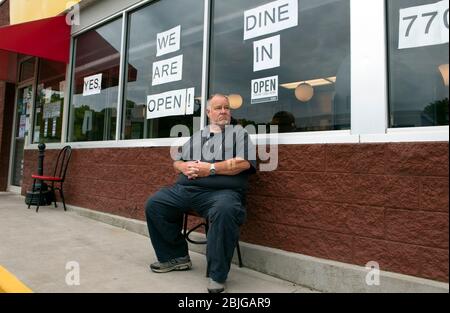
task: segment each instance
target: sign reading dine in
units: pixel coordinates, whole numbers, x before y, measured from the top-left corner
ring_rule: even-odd
[[[255,8],[247,11],[245,11],[244,17],[245,19],[244,40],[250,39],[281,31],[288,28],[294,27],[298,25],[298,0],[278,0]]]

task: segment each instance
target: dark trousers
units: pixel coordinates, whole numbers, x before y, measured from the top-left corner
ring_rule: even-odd
[[[209,221],[209,229],[207,239],[207,260],[210,278],[221,283],[225,282],[229,272],[234,250],[239,239],[240,227],[244,222],[246,217],[246,210],[242,204],[244,195],[237,191],[225,189],[218,190],[177,184],[169,188],[164,188],[148,199],[146,206],[146,216],[149,234],[159,262],[165,262],[171,259],[188,255],[188,245],[182,233],[183,213],[191,209],[198,213]]]

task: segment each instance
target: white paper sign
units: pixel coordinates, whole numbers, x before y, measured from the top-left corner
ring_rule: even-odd
[[[59,91],[63,93],[65,92],[66,83],[65,79],[63,82],[62,80],[59,84]]]
[[[280,35],[272,37],[254,42],[254,72],[268,69],[275,68],[280,66]]]
[[[183,62],[183,55],[179,55],[179,56],[153,63],[152,86],[159,85],[163,84],[182,80]]]
[[[26,127],[26,115],[22,115],[20,116],[19,127],[19,132],[18,136],[19,138],[23,138],[25,137]]]
[[[400,10],[399,35],[399,49],[403,49],[435,45],[449,43],[449,0],[445,0],[432,4],[412,7]]]
[[[195,88],[176,90],[154,95],[149,95],[147,98],[147,119],[153,119],[163,117],[184,115],[189,114],[193,114],[194,104],[194,100]]]
[[[92,95],[99,94],[101,93],[102,79],[102,74],[92,75],[94,76],[85,77],[84,79],[83,96],[88,96]]]
[[[34,143],[39,143],[40,139],[40,129],[39,129],[36,127],[34,134]]]
[[[260,79],[252,80],[251,84],[252,92],[251,103],[254,104],[268,102],[278,101],[278,76],[269,77]]]
[[[167,31],[157,34],[157,57],[180,50],[181,36],[181,25],[173,28]]]
[[[30,129],[30,117],[26,116],[25,125],[25,135],[28,136],[28,132]]]
[[[47,119],[45,119],[44,130],[43,138],[44,137],[45,139],[48,135],[48,128],[49,120]]]
[[[278,0],[244,12],[244,40],[245,40],[281,31],[282,30],[293,27],[298,26],[298,0]]]
[[[57,121],[57,119],[53,119],[52,132],[52,137],[56,137]]]
[[[48,119],[52,117],[52,109],[50,104],[44,104],[43,109],[43,117],[44,119]]]
[[[61,104],[60,101],[57,101],[57,102],[46,104],[44,104],[44,108],[43,117],[45,119],[56,118],[60,117],[60,108]]]
[[[44,94],[44,99],[45,103],[49,103],[51,102],[51,98],[53,94],[53,91],[51,87],[48,88],[43,90]]]
[[[195,93],[195,88],[189,88],[188,90],[187,88],[186,100],[187,98],[186,105],[186,111],[185,115],[193,115],[194,113],[194,109],[195,99],[194,101]]]

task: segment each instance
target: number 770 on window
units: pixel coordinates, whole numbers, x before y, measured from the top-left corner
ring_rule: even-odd
[[[433,4],[418,6],[402,9],[400,10],[399,33],[399,49],[413,48],[418,47],[444,44],[449,42],[449,4],[448,0],[444,0]]]

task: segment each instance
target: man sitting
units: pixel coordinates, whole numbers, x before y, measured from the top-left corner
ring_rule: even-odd
[[[225,290],[225,282],[228,276],[235,247],[239,239],[240,226],[245,222],[246,210],[243,204],[248,186],[248,176],[256,171],[256,151],[246,131],[241,126],[230,126],[231,117],[230,106],[227,96],[217,94],[208,99],[207,112],[211,125],[202,131],[195,133],[183,147],[173,165],[179,176],[175,185],[169,188],[164,188],[151,197],[146,204],[146,217],[150,236],[158,261],[150,265],[151,271],[159,273],[190,269],[192,265],[189,255],[187,243],[181,232],[184,213],[192,209],[209,221],[209,230],[207,238],[207,259],[210,281],[207,289],[211,293],[219,293]]]

